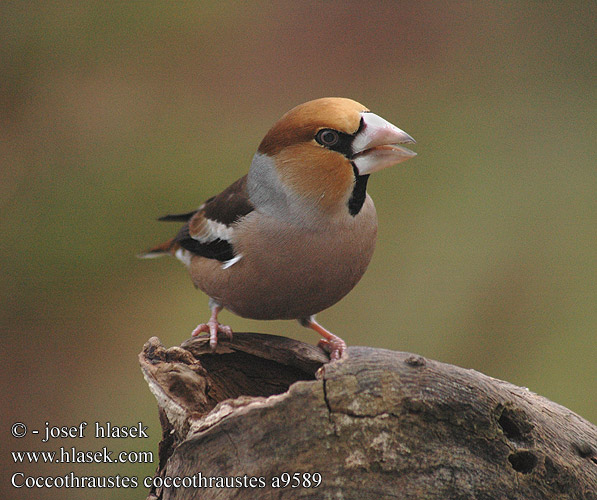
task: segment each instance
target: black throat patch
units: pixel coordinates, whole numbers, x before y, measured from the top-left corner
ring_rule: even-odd
[[[367,183],[369,178],[369,174],[359,175],[356,167],[353,162],[353,170],[355,177],[355,184],[350,198],[348,202],[348,207],[350,215],[355,216],[359,213],[364,203],[366,196],[366,191]]]

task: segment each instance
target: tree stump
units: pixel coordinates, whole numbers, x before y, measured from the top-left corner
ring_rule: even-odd
[[[527,390],[476,372],[406,353],[363,347],[349,347],[347,358],[332,363],[320,348],[282,337],[239,332],[231,342],[222,337],[216,352],[211,352],[206,338],[189,339],[179,347],[165,348],[155,336],[148,341],[139,355],[143,373],[158,402],[163,439],[159,447],[159,464],[148,499],[172,500],[249,499],[503,499],[597,499],[597,428],[571,411]]]

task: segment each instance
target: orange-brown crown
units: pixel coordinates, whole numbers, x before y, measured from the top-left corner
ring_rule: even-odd
[[[286,147],[297,144],[312,141],[318,130],[326,127],[350,134],[355,133],[359,128],[362,111],[369,111],[366,107],[355,101],[345,98],[320,98],[299,105],[287,112],[276,122],[263,139],[258,149],[260,153],[273,156]]]

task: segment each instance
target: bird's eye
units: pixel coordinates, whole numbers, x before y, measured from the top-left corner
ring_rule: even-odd
[[[330,129],[321,129],[317,134],[315,138],[318,143],[324,146],[329,147],[335,145],[339,140],[339,135],[337,131]]]

